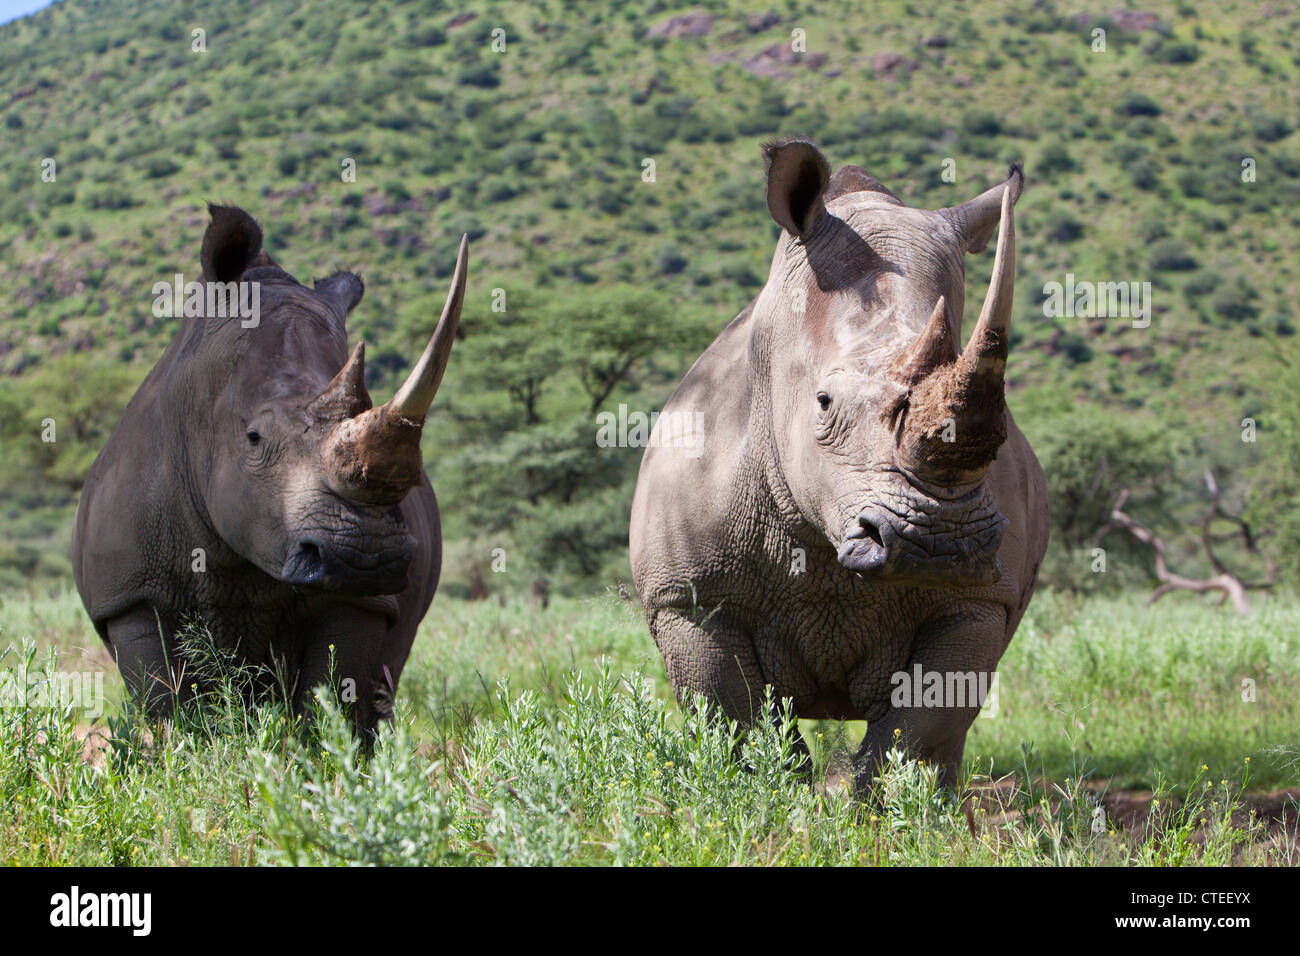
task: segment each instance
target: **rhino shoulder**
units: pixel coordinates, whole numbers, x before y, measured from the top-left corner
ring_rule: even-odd
[[[643,599],[658,586],[642,587],[649,580],[674,588],[684,580],[698,581],[722,562],[737,528],[737,504],[753,496],[753,468],[749,467],[751,387],[748,367],[750,306],[735,318],[691,367],[660,413],[640,468],[630,523],[630,541],[633,572]]]
[[[74,576],[90,618],[102,635],[108,618],[141,601],[155,606],[163,600],[166,588],[161,586],[173,568],[189,568],[192,550],[204,543],[167,526],[179,512],[175,484],[166,476],[167,456],[158,452],[159,433],[153,404],[137,393],[123,419],[94,462],[78,502],[72,546]]]

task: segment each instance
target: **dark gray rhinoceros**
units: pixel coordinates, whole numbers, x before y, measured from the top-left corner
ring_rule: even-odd
[[[882,755],[896,738],[913,755],[939,764],[946,783],[955,781],[969,727],[992,684],[992,674],[1030,599],[1049,533],[1045,481],[1036,459],[1004,404],[1004,386],[1014,275],[1013,205],[1022,189],[1022,172],[962,205],[936,211],[909,208],[858,166],[846,166],[834,174],[813,144],[793,139],[765,147],[768,209],[782,230],[765,288],[696,362],[662,411],[641,468],[633,506],[630,538],[633,578],[678,694],[704,694],[741,722],[763,719],[760,703],[767,684],[802,717],[869,722],[856,765],[857,788],[869,788]],[[969,343],[961,350],[965,253],[982,251],[997,228],[999,236],[991,284]]]
[[[300,710],[314,687],[332,679],[361,729],[370,729],[387,713],[418,625],[434,595],[442,563],[438,505],[421,463],[420,432],[449,358],[465,291],[468,247],[463,239],[445,308],[422,356],[392,400],[374,408],[364,383],[364,343],[348,352],[345,318],[363,297],[362,281],[346,271],[305,287],[274,263],[262,249],[262,229],[241,209],[213,206],[202,246],[202,315],[189,315],[140,388],[90,471],[78,507],[73,545],[76,583],[91,619],[117,661],[130,693],[154,714],[189,695],[192,680],[176,634],[190,621],[199,622],[243,660],[272,668]],[[210,293],[243,289],[261,312],[219,317],[229,299]]]

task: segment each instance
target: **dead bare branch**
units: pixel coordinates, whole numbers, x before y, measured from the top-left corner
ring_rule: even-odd
[[[1167,566],[1165,543],[1148,529],[1138,523],[1123,510],[1130,493],[1128,488],[1122,489],[1112,510],[1109,522],[1100,529],[1094,539],[1098,543],[1110,532],[1117,529],[1126,531],[1138,541],[1151,547],[1154,553],[1156,574],[1161,583],[1148,599],[1148,606],[1173,590],[1188,590],[1199,593],[1220,592],[1219,606],[1230,598],[1238,614],[1245,615],[1251,613],[1246,591],[1272,587],[1275,583],[1276,564],[1270,559],[1265,581],[1248,583],[1229,570],[1215,552],[1215,543],[1240,538],[1249,554],[1259,554],[1254,534],[1245,520],[1224,510],[1221,490],[1212,473],[1207,469],[1204,476],[1212,507],[1200,523],[1201,539],[1208,559],[1216,573],[1212,578],[1196,579],[1177,574]],[[1226,521],[1236,526],[1233,534],[1214,534],[1211,527],[1218,521]]]

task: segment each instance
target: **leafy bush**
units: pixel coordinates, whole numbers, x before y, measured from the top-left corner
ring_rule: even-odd
[[[1199,270],[1189,275],[1183,286],[1184,290],[1188,295],[1196,297],[1206,296],[1222,286],[1224,281],[1220,275],[1210,270]]]
[[[408,31],[405,35],[406,41],[409,45],[417,47],[432,47],[441,45],[446,42],[446,34],[444,30],[435,26],[426,26]]]
[[[1288,119],[1282,116],[1274,114],[1258,114],[1252,118],[1251,126],[1255,135],[1265,142],[1275,142],[1288,136],[1293,131],[1294,127]]]
[[[181,167],[169,158],[156,157],[149,160],[145,167],[145,175],[151,179],[165,178],[179,171]]]
[[[1158,271],[1185,271],[1195,269],[1198,264],[1194,255],[1183,242],[1177,240],[1169,239],[1158,242],[1152,246],[1148,254],[1148,259],[1152,268]]]
[[[1137,495],[1155,477],[1171,473],[1183,437],[1158,421],[1148,418],[1118,418],[1098,408],[1078,407],[1039,422],[1032,435],[1035,451],[1047,476],[1053,538],[1068,549],[1081,548],[1106,523],[1120,489],[1129,488]]]
[[[1158,104],[1148,95],[1138,92],[1133,92],[1126,95],[1124,99],[1116,106],[1116,112],[1124,116],[1145,116],[1150,117],[1159,116],[1162,111]]]
[[[1204,196],[1205,178],[1203,171],[1195,169],[1185,169],[1177,175],[1175,181],[1184,195],[1193,198]]]
[[[1139,190],[1148,191],[1156,188],[1159,184],[1159,175],[1154,165],[1149,162],[1142,162],[1132,167],[1130,173],[1132,182]]]
[[[1066,214],[1055,221],[1047,232],[1047,238],[1051,241],[1061,243],[1068,243],[1076,241],[1084,235],[1084,224],[1074,216]]]
[[[961,127],[964,132],[979,136],[996,136],[1002,132],[1002,124],[1001,117],[995,112],[984,110],[977,110],[963,114],[961,122]]]
[[[1220,317],[1230,320],[1250,319],[1258,315],[1258,309],[1254,302],[1257,297],[1256,291],[1239,278],[1235,278],[1231,281],[1223,284],[1213,296],[1211,300],[1212,310]]]
[[[531,866],[599,862],[642,866],[669,859],[685,863],[731,862],[812,863],[839,853],[854,810],[846,801],[830,805],[791,772],[793,717],[757,728],[741,741],[736,724],[718,716],[701,697],[678,725],[640,673],[618,678],[604,665],[594,679],[570,675],[558,712],[549,712],[531,692],[512,696],[503,684],[496,699],[500,717],[472,728],[455,757],[430,763],[418,757],[404,722],[385,734],[372,759],[363,763],[343,721],[326,702],[320,759],[305,751],[285,770],[271,753],[263,757],[257,788],[268,806],[268,834],[287,863],[431,864],[472,861]],[[909,833],[959,814],[954,801],[937,789],[934,768],[920,768],[894,753],[883,778],[883,806],[895,830]],[[766,837],[794,829],[806,834],[804,840],[772,845]]]
[[[458,71],[456,79],[458,84],[484,89],[491,89],[500,85],[500,69],[498,57],[494,56],[466,64]]]
[[[1172,64],[1186,64],[1196,62],[1200,56],[1200,48],[1193,42],[1186,42],[1174,41],[1167,38],[1161,38],[1148,51],[1148,55],[1154,62]]]
[[[97,361],[80,353],[45,362],[31,374],[18,378],[0,378],[0,441],[6,452],[0,459],[0,502],[71,502],[141,376],[141,371]],[[52,434],[54,441],[45,441]]]
[[[1264,545],[1280,566],[1284,579],[1295,585],[1300,585],[1300,509],[1286,504],[1300,501],[1300,416],[1293,414],[1300,387],[1300,347],[1294,340],[1274,339],[1264,349],[1269,356],[1269,374],[1262,376],[1267,410],[1262,419],[1261,459],[1258,467],[1260,487],[1249,503],[1249,516],[1257,528],[1268,529],[1270,534]]]
[[[139,203],[126,188],[121,186],[103,186],[89,191],[85,194],[84,201],[89,208],[114,210],[127,209]]]
[[[1037,165],[1038,171],[1049,176],[1056,173],[1073,171],[1079,167],[1069,147],[1062,143],[1054,142],[1045,147],[1040,154]]]

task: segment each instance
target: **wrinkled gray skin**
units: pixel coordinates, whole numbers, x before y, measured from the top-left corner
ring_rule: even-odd
[[[176,643],[177,631],[188,621],[200,622],[245,662],[272,666],[300,711],[317,685],[333,677],[359,728],[369,730],[387,714],[417,627],[435,593],[441,565],[440,512],[418,455],[419,428],[445,365],[463,296],[466,258],[464,246],[442,322],[404,389],[406,443],[386,459],[372,458],[370,481],[331,468],[333,450],[355,451],[360,426],[394,412],[394,401],[374,410],[364,386],[363,345],[349,355],[345,318],[363,296],[362,282],[351,273],[338,273],[309,289],[284,272],[261,250],[261,229],[243,210],[214,206],[203,244],[203,280],[260,282],[261,322],[246,329],[238,318],[189,317],[139,389],[88,475],[77,511],[73,550],[76,582],[89,616],[117,661],[130,693],[151,713],[164,714],[190,694],[194,676]],[[207,568],[196,571],[196,548]]]
[[[843,167],[834,177],[813,144],[793,139],[766,147],[769,210],[783,230],[764,289],[695,363],[663,410],[657,433],[672,414],[703,414],[702,444],[648,447],[636,487],[630,534],[632,569],[652,632],[679,696],[703,694],[741,722],[760,720],[764,685],[791,699],[798,717],[869,721],[855,764],[857,792],[868,791],[894,735],[911,755],[939,764],[945,784],[956,782],[968,728],[980,708],[893,706],[891,676],[920,664],[925,672],[992,672],[1028,605],[1049,532],[1044,475],[1005,406],[1003,380],[1014,268],[1012,206],[1022,187],[1021,171],[965,205],[932,212],[906,207],[858,166]],[[960,358],[965,252],[982,250],[1001,222],[998,259],[981,320]]]

